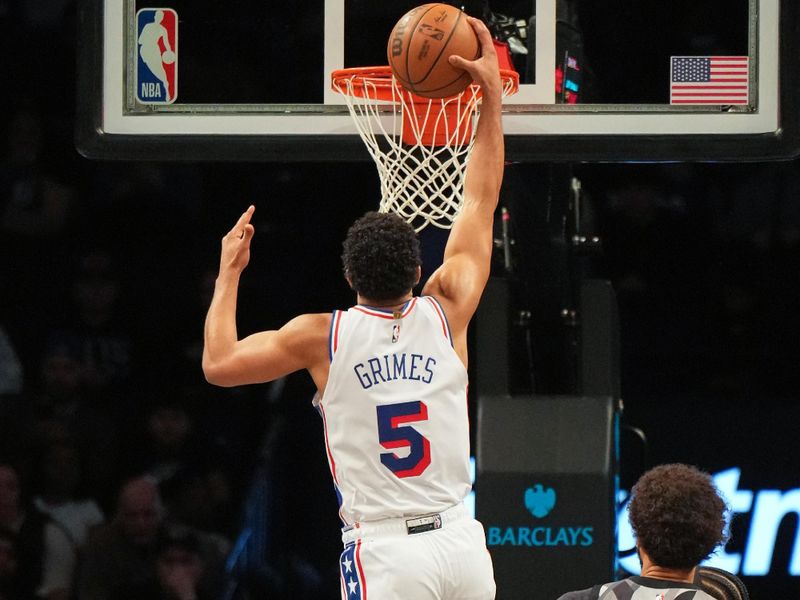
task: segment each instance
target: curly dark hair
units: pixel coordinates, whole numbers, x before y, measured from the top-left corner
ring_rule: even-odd
[[[419,240],[413,228],[397,214],[373,212],[367,213],[356,221],[350,228],[344,241],[342,258],[345,274],[349,279],[354,290],[362,296],[371,300],[381,301],[397,299],[410,290],[416,283],[417,269],[421,264]]]
[[[640,546],[656,566],[678,569],[692,569],[709,556],[716,548],[727,540],[726,514],[728,510],[710,475],[691,466],[682,464],[668,464],[655,467],[644,474],[634,486],[629,507],[629,519]]]

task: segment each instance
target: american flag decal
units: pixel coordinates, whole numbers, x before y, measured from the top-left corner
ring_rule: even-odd
[[[711,56],[709,57],[671,57],[670,82],[670,104],[749,104],[749,61],[747,56]]]

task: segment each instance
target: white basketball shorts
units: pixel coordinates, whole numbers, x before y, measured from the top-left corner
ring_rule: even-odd
[[[342,600],[494,600],[496,589],[491,558],[487,549],[483,526],[470,516],[463,505],[458,505],[440,513],[362,523],[358,523],[343,530],[342,538],[345,548],[340,560]]]

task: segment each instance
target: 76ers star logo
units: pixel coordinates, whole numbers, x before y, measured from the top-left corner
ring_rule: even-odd
[[[360,552],[361,540],[359,539],[354,542],[350,542],[346,547],[340,558],[340,563],[341,585],[343,592],[342,598],[349,600],[361,600],[367,598],[366,582],[364,581],[363,570],[361,565]]]
[[[148,8],[139,10],[136,17],[137,29],[136,96],[139,102],[150,104],[169,104],[174,102],[177,96],[177,62],[178,50],[177,30],[178,20],[177,13],[171,8]]]

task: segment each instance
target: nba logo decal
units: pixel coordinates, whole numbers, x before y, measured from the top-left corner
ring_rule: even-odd
[[[174,102],[177,96],[177,66],[178,49],[177,28],[178,22],[177,13],[171,8],[148,8],[139,10],[136,17],[137,29],[136,94],[138,102],[150,104],[169,104]]]

